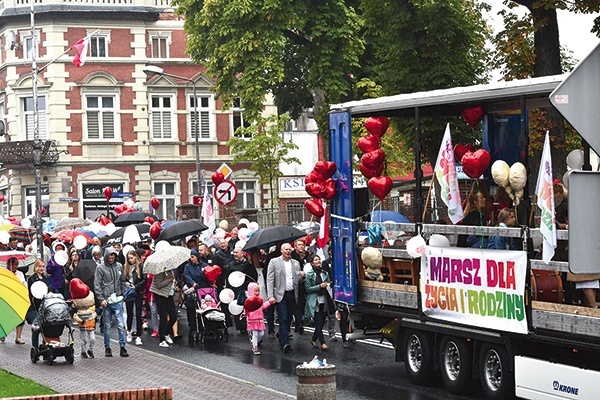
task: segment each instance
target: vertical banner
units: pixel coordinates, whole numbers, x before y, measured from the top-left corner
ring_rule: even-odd
[[[426,253],[421,259],[421,269],[420,276],[422,307],[424,314],[433,318],[478,327],[524,334],[528,333],[525,305],[525,281],[527,270],[527,253],[520,251],[490,250],[433,247],[427,246]]]
[[[452,142],[449,123],[447,125],[444,136],[440,148],[434,170],[434,174],[440,186],[441,190],[440,197],[444,203],[448,208],[448,216],[454,225],[463,219],[463,213],[455,161],[454,150]]]
[[[544,262],[548,264],[554,255],[557,244],[557,235],[555,223],[555,209],[553,185],[552,170],[552,163],[550,145],[549,132],[546,132],[545,140],[539,169],[538,180],[536,187],[537,204],[541,211],[540,231],[543,237],[543,246],[542,257]]]

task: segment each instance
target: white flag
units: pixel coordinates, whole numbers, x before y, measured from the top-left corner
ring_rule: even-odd
[[[434,170],[434,173],[441,188],[440,197],[448,208],[448,216],[454,224],[462,220],[463,216],[462,204],[460,194],[453,147],[450,131],[450,127],[448,123],[444,135],[440,148]]]
[[[212,206],[210,195],[208,189],[207,183],[205,180],[204,185],[204,195],[202,204],[201,215],[203,219],[203,224],[209,228],[202,232],[201,236],[204,242],[208,244],[208,245],[212,244],[213,236],[214,231],[216,227],[214,212]]]
[[[547,265],[554,255],[557,244],[557,235],[555,223],[555,209],[552,174],[552,164],[550,146],[549,131],[546,135],[540,165],[538,179],[536,187],[537,205],[541,210],[540,231],[543,237],[543,260]]]

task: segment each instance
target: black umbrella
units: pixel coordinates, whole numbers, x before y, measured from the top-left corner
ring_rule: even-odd
[[[184,238],[189,235],[197,234],[202,231],[209,228],[197,220],[184,220],[182,221],[178,221],[170,225],[161,232],[157,240],[158,241],[164,240],[170,242],[180,239]]]
[[[307,233],[291,226],[281,225],[264,229],[253,233],[249,240],[247,242],[243,249],[245,251],[257,248],[267,248],[273,246],[278,241],[289,242],[306,236]]]
[[[150,213],[144,212],[133,212],[129,213],[122,214],[115,219],[114,224],[115,226],[119,226],[121,227],[130,225],[143,223],[146,217],[152,217],[156,221],[161,220],[155,215]]]
[[[144,241],[152,239],[149,232],[151,225],[145,223],[143,224],[137,224],[119,228],[107,239],[106,244],[108,246],[116,244],[128,243],[132,243]],[[139,235],[139,241],[135,234]]]
[[[94,281],[95,273],[97,265],[94,260],[86,259],[81,259],[76,268],[73,269],[73,277],[81,279],[91,290],[94,290]]]

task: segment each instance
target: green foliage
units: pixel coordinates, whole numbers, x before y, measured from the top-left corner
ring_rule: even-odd
[[[185,17],[185,29],[188,36],[188,52],[194,61],[206,65],[208,74],[216,77],[216,91],[226,107],[230,106],[233,97],[239,96],[249,120],[258,119],[263,105],[264,96],[271,91],[276,95],[275,101],[282,113],[289,111],[296,117],[300,108],[308,103],[309,90],[325,90],[330,99],[336,101],[349,91],[351,82],[348,76],[352,69],[358,67],[358,59],[363,50],[363,41],[357,34],[361,27],[361,21],[354,9],[341,0],[322,1],[230,0],[176,0],[172,3],[177,7],[177,12]]]

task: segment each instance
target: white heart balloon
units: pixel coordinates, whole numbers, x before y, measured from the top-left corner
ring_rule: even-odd
[[[135,251],[135,248],[133,246],[129,245],[125,245],[122,250],[122,254],[125,256],[131,251]]]
[[[240,271],[235,271],[229,274],[228,281],[231,286],[236,288],[242,286],[245,280],[245,274]]]
[[[228,288],[224,288],[219,294],[219,299],[222,303],[226,304],[230,304],[233,300],[235,296],[234,292],[230,289]]]
[[[254,222],[250,222],[250,225],[249,223],[248,227],[251,232],[253,232],[259,229],[259,227],[258,223],[253,221]]]
[[[30,291],[34,298],[39,299],[41,300],[48,292],[48,286],[42,281],[35,281],[31,286]]]
[[[429,245],[435,247],[450,247],[450,242],[448,238],[443,235],[439,234],[433,234],[429,239]]]
[[[155,244],[155,251],[163,250],[164,249],[169,249],[171,246],[169,242],[162,240]]]
[[[58,250],[60,251],[56,251],[54,255],[54,259],[56,262],[58,264],[62,266],[66,265],[68,261],[69,257],[67,252],[64,250]]]
[[[425,254],[426,246],[425,240],[419,235],[413,237],[407,242],[406,246],[407,252],[412,258],[416,258],[420,257]]]
[[[400,231],[397,225],[394,221],[388,220],[390,221],[384,221],[382,225],[383,225],[382,234],[389,242],[392,242],[396,240],[400,234]]]
[[[234,301],[230,302],[228,307],[229,311],[231,314],[236,316],[241,314],[243,310],[243,306],[238,305],[237,302],[232,302]]]
[[[87,239],[85,236],[81,235],[78,235],[73,238],[73,245],[76,249],[81,250],[87,247]]]

